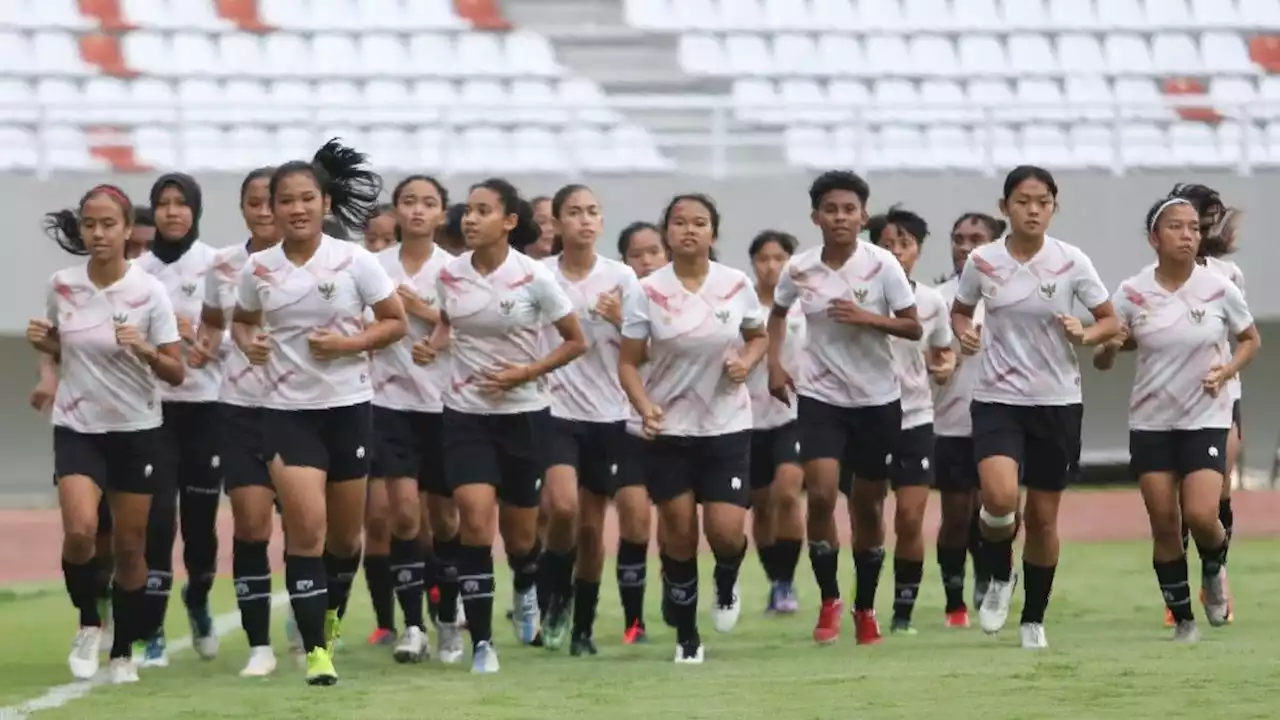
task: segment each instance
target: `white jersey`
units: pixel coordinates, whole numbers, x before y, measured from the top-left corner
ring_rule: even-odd
[[[452,329],[448,384],[444,388],[443,405],[451,410],[474,414],[510,414],[532,412],[548,408],[549,402],[537,383],[527,383],[504,392],[487,392],[474,384],[487,372],[501,370],[505,364],[527,365],[540,359],[542,327],[557,322],[573,312],[573,305],[545,265],[516,251],[511,251],[502,265],[484,277],[472,265],[472,252],[467,252],[449,261],[441,271],[437,283],[437,290]]]
[[[1243,271],[1235,262],[1213,257],[1206,257],[1204,267],[1214,273],[1225,277],[1235,285],[1243,296],[1245,292],[1245,283]],[[1234,400],[1239,400],[1242,395],[1242,380],[1237,376],[1228,382],[1227,387],[1230,397]],[[1227,346],[1229,351],[1230,342],[1228,341]]]
[[[349,337],[364,330],[364,309],[391,296],[396,288],[373,255],[355,243],[346,242],[324,235],[310,260],[299,267],[286,257],[282,244],[250,255],[241,273],[237,305],[248,312],[262,312],[262,329],[270,336],[271,348],[265,372],[266,388],[259,406],[272,409],[305,410],[350,406],[373,400],[368,356],[363,353],[330,360],[317,360],[311,353],[307,337],[322,329]]]
[[[1152,268],[1148,268],[1122,282],[1113,299],[1118,314],[1129,327],[1137,347],[1135,378],[1130,404],[1130,428],[1137,430],[1189,430],[1205,428],[1229,428],[1232,421],[1232,398],[1225,392],[1214,398],[1203,390],[1202,381],[1214,366],[1230,362],[1224,342],[1252,326],[1254,322],[1241,292],[1227,278],[1197,266],[1182,287],[1172,293],[1159,286]]]
[[[747,380],[747,384],[752,406],[755,430],[768,430],[780,427],[796,419],[797,415],[797,404],[793,398],[789,406],[776,399],[769,393],[767,362],[762,360],[752,370]],[[795,303],[789,310],[786,317],[786,332],[781,352],[781,365],[794,380],[802,374],[802,356],[807,334],[805,317],[799,303]]]
[[[974,386],[973,400],[1019,406],[1058,406],[1082,403],[1081,379],[1076,351],[1061,327],[1058,315],[1072,315],[1077,298],[1090,311],[1109,301],[1109,295],[1089,258],[1079,248],[1047,236],[1040,251],[1025,264],[1010,256],[1004,239],[979,247],[970,254],[961,273],[955,299],[967,306],[985,302],[986,316],[982,332],[981,370]]]
[[[802,373],[795,379],[798,394],[831,405],[848,408],[882,406],[899,399],[901,394],[893,363],[888,335],[878,330],[842,324],[828,317],[828,309],[834,300],[850,300],[867,312],[888,316],[915,305],[914,293],[898,260],[886,250],[868,242],[859,241],[852,256],[838,269],[833,269],[822,262],[822,246],[794,255],[783,271],[775,295],[775,305],[786,308],[799,304],[806,319],[808,338],[803,350]]]
[[[221,248],[216,254],[214,264],[205,281],[205,305],[223,311],[225,327],[221,345],[216,351],[222,365],[222,381],[219,397],[221,402],[242,407],[254,407],[259,405],[266,393],[266,369],[252,364],[236,345],[232,337],[233,315],[237,302],[241,273],[250,256],[247,244]]]
[[[419,340],[430,336],[435,327],[421,319],[407,314],[408,332],[400,341],[374,353],[371,362],[374,393],[374,405],[394,410],[437,413],[442,411],[441,393],[448,376],[448,352],[439,354],[433,363],[423,366],[416,365],[412,358],[412,346]],[[439,246],[433,246],[431,255],[414,276],[409,275],[400,259],[401,246],[397,244],[383,250],[375,256],[395,286],[409,286],[428,306],[440,308],[437,292],[437,280],[443,267],[454,257]]]
[[[933,348],[950,348],[953,340],[947,303],[936,289],[916,282],[914,289],[915,302],[923,333],[920,340],[911,340],[895,337],[889,337],[895,369],[901,389],[902,429],[908,429],[923,426],[934,422],[931,382],[927,367],[926,354]]]
[[[158,279],[166,289],[175,314],[189,320],[193,328],[198,328],[202,308],[206,295],[205,285],[216,260],[217,250],[202,242],[196,240],[180,258],[172,263],[165,263],[150,252],[144,253],[133,262]],[[184,383],[176,388],[165,384],[160,388],[164,402],[212,402],[218,400],[222,374],[221,363],[215,358],[200,368],[186,368]]]
[[[621,337],[620,329],[604,318],[597,315],[594,309],[601,295],[615,294],[624,305],[634,304],[642,293],[638,279],[632,269],[622,262],[597,256],[594,265],[585,278],[575,281],[564,277],[557,254],[542,260],[569,299],[581,322],[588,347],[586,354],[549,375],[545,384],[549,396],[552,416],[568,420],[599,422],[615,422],[628,419],[630,406],[618,380],[617,372]],[[560,337],[553,327],[544,327],[543,332],[543,351],[548,352],[559,344]]]
[[[961,351],[957,339],[953,343],[953,351],[956,356],[956,369],[944,385],[933,385],[934,419],[934,432],[936,436],[953,437],[970,437],[972,433],[972,421],[970,411],[973,391],[981,366],[980,357],[964,355]],[[950,325],[950,312],[958,285],[958,276],[954,276],[936,288],[946,304],[946,322]],[[985,313],[984,306],[980,301],[974,310],[973,323],[980,326],[983,322]]]
[[[686,290],[669,263],[641,281],[644,295],[624,310],[623,338],[649,341],[648,376],[644,383],[649,400],[662,409],[661,435],[701,437],[725,435],[752,429],[754,420],[747,385],[732,382],[725,371],[726,360],[742,350],[741,330],[763,328],[764,314],[749,278],[740,271],[712,262],[702,286],[696,293]]]
[[[106,288],[98,288],[88,277],[87,264],[61,270],[52,276],[46,300],[47,318],[57,330],[61,349],[58,384],[52,412],[52,424],[83,433],[123,432],[158,428],[162,422],[160,381],[146,363],[116,342],[116,325],[134,325],[150,345],[158,347],[180,341],[176,318],[164,285],[137,265],[132,263],[122,278]]]

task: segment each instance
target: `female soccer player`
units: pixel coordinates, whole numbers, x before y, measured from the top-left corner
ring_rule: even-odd
[[[856,584],[854,619],[858,643],[878,643],[881,634],[874,613],[874,596],[884,558],[881,503],[884,482],[890,478],[893,455],[885,449],[896,447],[902,421],[899,385],[893,363],[889,336],[918,340],[923,336],[912,289],[900,264],[889,252],[858,237],[867,221],[868,184],[853,172],[831,171],[816,178],[809,191],[813,222],[822,230],[823,246],[797,254],[780,277],[769,324],[769,391],[782,402],[791,402],[787,391],[794,383],[780,360],[790,308],[799,302],[809,332],[795,386],[808,504],[808,534],[811,563],[823,600],[813,637],[817,643],[828,644],[839,638],[842,607],[837,577],[838,543],[834,513],[839,490],[849,495],[850,516],[855,532],[853,542]]]
[[[750,475],[752,514],[752,534],[760,560],[770,584],[766,613],[792,614],[798,610],[798,600],[794,584],[794,576],[804,539],[804,523],[800,497],[803,486],[803,470],[799,461],[800,444],[795,405],[781,402],[769,394],[766,364],[757,364],[748,378],[754,421],[751,438]],[[793,235],[766,229],[753,239],[748,250],[754,270],[756,295],[762,307],[772,308],[777,284],[784,267],[797,250],[798,243]],[[792,376],[799,373],[800,353],[805,341],[805,318],[797,305],[787,316],[787,337],[782,353],[783,366]]]
[[[1000,206],[1012,228],[1005,240],[972,251],[960,277],[950,320],[966,355],[981,354],[981,368],[975,386],[971,409],[974,445],[982,489],[982,529],[992,580],[979,613],[980,626],[987,633],[997,633],[1006,621],[1017,576],[1013,570],[1012,543],[1017,530],[1020,480],[1027,487],[1025,514],[1027,536],[1024,551],[1025,598],[1019,631],[1024,649],[1047,648],[1044,619],[1058,559],[1057,514],[1062,493],[1079,458],[1082,411],[1079,369],[1073,345],[1095,346],[1112,339],[1120,330],[1109,296],[1089,258],[1077,248],[1045,234],[1057,208],[1058,186],[1049,171],[1033,166],[1018,166],[1006,177]],[[1090,310],[1096,322],[1087,328],[1071,313],[1076,300]],[[979,301],[985,304],[985,322],[980,331],[972,319]]]
[[[261,402],[264,450],[281,506],[286,542],[286,579],[299,632],[303,637],[309,685],[332,685],[338,680],[331,655],[339,627],[337,609],[345,603],[360,560],[360,543],[372,433],[370,402],[373,397],[367,353],[393,344],[406,334],[404,311],[394,285],[375,258],[363,248],[325,235],[321,230],[326,210],[348,227],[358,227],[373,207],[381,187],[377,176],[365,168],[365,156],[334,141],[326,143],[311,161],[292,161],[276,168],[267,185],[272,209],[283,242],[250,256],[241,274],[233,330],[236,343],[252,364],[265,368],[266,386]],[[372,307],[373,319],[365,323],[364,310]]]
[[[114,683],[136,682],[139,676],[131,659],[133,641],[150,631],[143,596],[147,574],[144,548],[152,494],[172,487],[172,466],[163,433],[159,381],[178,387],[185,378],[176,319],[162,284],[125,259],[125,245],[132,226],[133,207],[125,194],[113,185],[98,185],[82,196],[77,211],[65,210],[47,215],[46,232],[68,253],[88,257],[87,264],[58,271],[49,282],[46,317],[30,320],[26,337],[37,350],[58,359],[59,380],[53,405],[55,475],[64,527],[63,568],[68,593],[80,613],[80,624],[68,660],[73,677],[89,680],[97,671],[102,633],[97,598],[98,578],[94,561],[100,499],[105,494],[112,509],[114,574],[113,600],[114,630],[108,678]]]
[[[1094,365],[1109,370],[1119,349],[1138,351],[1130,411],[1130,466],[1139,482],[1152,526],[1155,573],[1168,609],[1175,619],[1175,641],[1196,642],[1199,638],[1191,606],[1187,559],[1180,542],[1180,521],[1190,528],[1202,560],[1202,601],[1211,626],[1225,625],[1229,607],[1221,568],[1229,540],[1216,510],[1225,476],[1232,400],[1226,386],[1250,362],[1262,343],[1241,291],[1228,278],[1196,264],[1200,239],[1200,216],[1190,200],[1176,196],[1159,200],[1146,215],[1147,239],[1156,252],[1158,262],[1120,284],[1113,303],[1127,330],[1095,351]],[[1234,355],[1229,351],[1229,338],[1238,341]]]
[[[462,228],[470,251],[450,261],[440,273],[436,289],[444,307],[432,337],[414,350],[426,359],[450,342],[449,382],[443,395],[443,437],[445,470],[460,515],[458,577],[473,647],[472,673],[497,673],[500,664],[492,640],[494,579],[492,547],[496,514],[512,572],[519,640],[529,644],[538,635],[540,614],[535,584],[538,557],[537,518],[545,469],[545,433],[549,418],[548,403],[538,386],[539,379],[585,353],[587,344],[571,303],[546,267],[519,251],[538,238],[531,210],[507,181],[493,178],[471,187]],[[553,324],[563,341],[547,355],[539,354],[540,334],[547,323]]]
[[[281,235],[271,210],[269,182],[275,168],[266,167],[253,170],[241,181],[240,208],[250,238],[246,242],[217,251],[211,273],[206,277],[204,303],[200,318],[199,341],[187,360],[193,368],[210,359],[221,358],[223,375],[219,394],[221,431],[218,452],[225,489],[231,503],[234,523],[232,565],[237,602],[250,650],[248,661],[239,674],[243,677],[264,677],[274,672],[277,664],[270,640],[272,582],[268,546],[274,528],[275,494],[270,478],[262,438],[264,432],[261,404],[268,382],[263,368],[252,364],[234,343],[226,341],[225,332],[235,308],[240,276],[251,255],[278,245]]]
[[[974,609],[980,607],[989,581],[981,540],[978,512],[978,471],[973,449],[970,407],[973,388],[980,362],[962,362],[958,344],[952,343],[957,366],[949,379],[934,385],[934,432],[935,436],[934,481],[940,496],[941,519],[937,543],[937,556],[945,597],[946,626],[953,628],[967,628],[970,624],[969,610],[964,601],[965,556],[968,549],[974,565]],[[989,215],[971,212],[961,216],[954,224],[951,233],[951,252],[954,274],[936,287],[946,303],[948,322],[961,270],[971,251],[1003,236],[1006,223]],[[975,308],[974,327],[981,327],[984,307],[980,304]]]
[[[537,225],[539,232],[537,240],[525,246],[522,251],[531,258],[541,260],[551,255],[554,251],[554,242],[556,235],[554,224],[554,214],[552,210],[552,198],[539,196],[529,201],[533,214],[533,222]]]
[[[895,497],[894,605],[890,630],[895,633],[915,634],[911,621],[923,574],[925,546],[923,534],[923,523],[932,481],[935,449],[933,404],[931,384],[946,382],[955,370],[955,357],[951,348],[953,340],[945,300],[935,288],[911,280],[918,317],[923,329],[920,341],[890,338],[891,348],[902,395],[902,431],[894,448],[890,479]],[[872,219],[871,241],[889,251],[897,258],[908,278],[912,275],[928,232],[927,223],[917,214],[894,206],[879,221]]]
[[[548,467],[542,505],[550,511],[545,555],[551,595],[542,602],[548,608],[543,640],[547,649],[558,650],[568,633],[572,609],[571,655],[596,655],[593,630],[605,557],[603,537],[606,510],[615,490],[619,463],[618,453],[630,407],[618,381],[617,372],[623,306],[636,301],[640,290],[636,275],[625,263],[599,256],[594,246],[604,224],[600,203],[588,187],[568,184],[557,192],[551,202],[557,253],[543,261],[562,290],[566,293],[581,321],[589,350],[583,357],[548,376],[546,386],[552,406],[548,437]]]
[[[447,190],[433,177],[412,174],[395,186],[392,196],[398,242],[376,256],[394,283],[408,316],[409,331],[403,340],[374,354],[372,373],[374,388],[375,480],[390,503],[390,580],[405,619],[405,629],[392,653],[398,662],[418,662],[430,656],[430,644],[423,612],[424,583],[436,584],[436,567],[422,551],[419,533],[433,534],[433,524],[441,526],[434,539],[441,543],[456,542],[456,514],[444,476],[441,394],[445,384],[445,361],[421,366],[412,359],[414,342],[429,336],[441,319],[436,286],[441,270],[454,257],[434,244],[435,228],[443,220],[448,198]],[[461,635],[456,623],[456,583],[448,607],[441,606],[439,651],[442,660],[453,664],[462,657]],[[440,523],[422,523],[424,509],[428,520],[441,519]]]
[[[165,429],[177,457],[175,494],[156,495],[149,529],[147,549],[149,573],[147,595],[157,626],[144,651],[143,667],[163,667],[168,663],[162,626],[172,581],[172,558],[175,535],[173,512],[175,499],[183,540],[183,558],[188,580],[182,591],[195,651],[203,659],[215,658],[219,644],[207,602],[217,570],[216,516],[221,497],[223,472],[220,455],[221,414],[217,402],[223,373],[219,357],[202,355],[198,362],[189,362],[185,380],[180,386],[162,390]],[[156,223],[155,239],[149,251],[138,258],[136,264],[162,282],[168,292],[189,359],[195,347],[208,276],[215,263],[216,250],[199,240],[199,226],[202,210],[202,190],[192,177],[182,173],[168,173],[158,178],[151,188],[150,198]]]
[[[728,632],[736,625],[741,607],[736,581],[748,545],[744,530],[746,510],[750,503],[749,461],[752,414],[746,378],[767,349],[763,313],[747,275],[711,260],[712,247],[718,236],[720,216],[712,200],[704,195],[679,195],[672,199],[664,213],[662,225],[673,261],[640,282],[645,295],[625,308],[618,377],[642,424],[635,429],[646,437],[644,475],[662,520],[662,564],[671,616],[677,630],[676,663],[701,664],[705,652],[697,626],[699,525],[698,504],[703,505],[704,534],[716,558],[713,623],[718,631]],[[648,359],[644,377],[639,369]]]
[[[398,228],[395,207],[391,204],[381,204],[362,226],[362,237],[366,249],[373,253],[378,253],[396,244],[398,235]]]

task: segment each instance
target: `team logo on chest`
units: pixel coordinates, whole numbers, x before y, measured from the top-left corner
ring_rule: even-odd
[[[1189,316],[1192,322],[1196,324],[1201,324],[1205,316],[1205,311],[1202,309],[1191,309],[1189,312]]]
[[[727,324],[730,318],[730,312],[727,310],[719,310],[715,312],[715,317],[723,324]]]
[[[115,312],[112,317],[113,323],[117,325],[126,325],[129,321],[129,317],[127,313],[119,312]]]
[[[194,283],[186,283],[181,286],[182,291],[187,297],[191,297],[196,293],[197,285]]]
[[[1056,283],[1049,282],[1051,283],[1044,283],[1039,285],[1038,289],[1038,293],[1044,300],[1052,300],[1056,293]]]
[[[508,316],[512,313],[515,304],[514,300],[508,299],[499,302],[499,307],[500,311],[504,316]]]
[[[858,303],[864,303],[869,295],[869,291],[865,288],[858,288],[853,291],[854,297]]]
[[[336,287],[334,283],[330,281],[319,284],[317,287],[317,291],[324,300],[331,301],[336,297]]]

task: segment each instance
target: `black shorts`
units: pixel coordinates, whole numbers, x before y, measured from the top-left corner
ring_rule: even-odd
[[[485,415],[460,412],[445,408],[443,412],[442,432],[445,474],[449,487],[453,489],[472,484],[487,484],[495,486],[501,503],[520,508],[537,508],[540,504],[542,481],[547,467],[545,439],[550,419],[549,410],[522,413]]]
[[[833,459],[842,462],[841,477],[847,477],[850,473],[860,479],[877,482],[889,479],[892,460],[892,448],[896,446],[902,420],[900,401],[896,400],[885,405],[855,408],[843,408],[802,396],[798,400],[798,420],[801,445],[801,461],[806,462],[822,459]]]
[[[442,414],[436,413],[396,410],[373,406],[374,450],[371,468],[373,477],[384,479],[412,478],[417,480],[419,491],[446,497],[452,495],[445,477],[445,467],[442,442]]]
[[[785,464],[799,465],[801,447],[798,421],[791,421],[781,426],[764,430],[753,430],[751,434],[750,457],[750,489],[755,490],[762,490],[770,487],[775,477],[777,468]]]
[[[625,422],[595,422],[572,420],[550,417],[547,438],[547,467],[562,465],[573,467],[576,471],[580,488],[602,497],[611,497],[616,490],[619,467],[619,448],[625,434]]]
[[[1238,431],[1242,432],[1242,419],[1241,400],[1237,399],[1233,401],[1232,410],[1232,425],[1235,426]]]
[[[1224,475],[1226,471],[1228,429],[1210,428],[1208,429],[1155,431],[1131,430],[1129,435],[1130,455],[1130,468],[1135,478],[1154,472],[1169,472],[1181,477],[1200,471],[1210,470]]]
[[[263,409],[262,420],[266,457],[270,460],[278,456],[285,466],[317,468],[326,472],[328,482],[339,482],[366,478],[369,474],[372,437],[372,414],[369,402],[354,405],[320,409],[301,410]]]
[[[619,489],[629,487],[645,487],[645,461],[647,441],[643,438],[624,431],[619,443],[617,458],[618,462],[618,472],[616,478],[615,492]]]
[[[240,406],[225,403],[220,405],[222,421],[222,447],[220,452],[224,486],[227,492],[244,487],[261,487],[272,488],[264,445],[264,409]]]
[[[94,434],[78,432],[62,426],[54,426],[53,441],[55,480],[72,475],[88,476],[104,492],[117,492],[152,495],[161,492],[172,492],[174,487],[174,464],[165,433],[162,428]]]
[[[1019,464],[1021,483],[1030,489],[1059,493],[1065,489],[1078,467],[1081,450],[1082,405],[1022,406],[974,401],[970,408],[973,425],[974,458],[977,462],[990,457],[1009,457]]]
[[[902,430],[894,447],[890,478],[893,488],[917,486],[932,486],[935,446],[935,441],[932,423]]]
[[[175,455],[175,476],[181,492],[192,492],[221,495],[223,474],[221,453],[223,442],[221,437],[223,424],[221,406],[214,402],[164,402],[162,406],[164,419],[163,427]]]
[[[934,481],[936,489],[944,493],[969,493],[979,488],[980,484],[974,452],[974,444],[971,437],[938,436],[935,440],[934,455]]]
[[[648,491],[654,503],[662,503],[691,491],[698,503],[724,503],[750,508],[750,485],[748,476],[750,469],[751,430],[724,435],[697,437],[671,436],[659,436],[647,442],[645,449],[645,473]]]

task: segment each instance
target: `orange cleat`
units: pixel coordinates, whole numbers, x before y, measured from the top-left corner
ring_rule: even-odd
[[[814,641],[821,645],[826,645],[834,643],[840,637],[843,605],[839,598],[823,600],[820,608],[819,617],[813,633]]]
[[[1176,626],[1176,620],[1171,610],[1165,607],[1164,622],[1164,626],[1167,628],[1172,628]]]
[[[647,642],[647,635],[645,626],[639,621],[635,621],[632,625],[627,628],[624,634],[622,641],[624,645],[630,645],[639,644]]]

